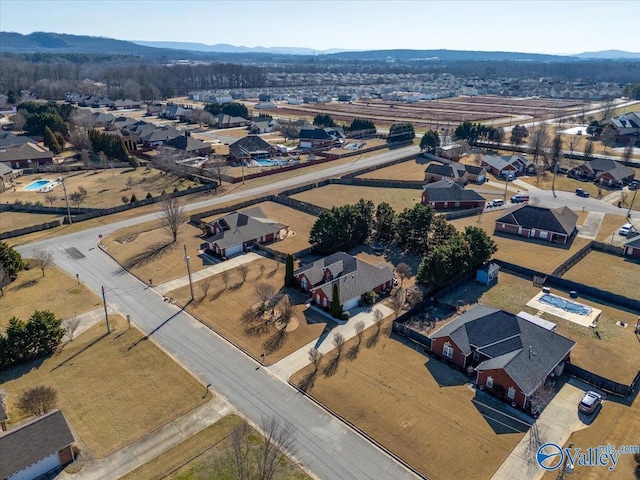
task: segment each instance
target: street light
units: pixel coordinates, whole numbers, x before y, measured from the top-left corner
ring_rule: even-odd
[[[187,253],[187,248],[185,243],[184,248],[186,265],[187,265],[188,276],[190,289],[191,300],[193,301],[194,300],[194,296],[192,279],[190,267],[190,258]]]
[[[62,184],[64,193],[67,212],[67,218],[69,226],[72,223],[67,193],[65,182],[65,179],[62,177],[58,177],[58,182],[59,180]]]

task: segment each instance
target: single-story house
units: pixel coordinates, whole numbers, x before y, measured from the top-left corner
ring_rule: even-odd
[[[329,149],[335,146],[339,146],[343,143],[345,138],[344,134],[340,128],[319,128],[304,128],[300,130],[299,139],[299,145],[301,149],[324,150]]]
[[[215,126],[218,128],[225,128],[242,127],[247,125],[248,120],[242,117],[238,116],[231,116],[226,114],[220,113],[214,117],[215,119]]]
[[[575,345],[574,341],[555,333],[544,324],[497,309],[482,305],[477,305],[430,335],[432,353],[448,360],[463,370],[473,369],[476,373],[476,386],[510,402],[515,406],[531,411],[531,401],[537,390],[549,379],[554,378],[561,373],[565,362],[570,361],[570,352]]]
[[[116,118],[113,114],[105,112],[94,112],[92,115],[92,120],[95,126],[105,126],[110,125],[114,122]]]
[[[288,231],[288,226],[267,218],[260,208],[255,208],[242,212],[233,212],[205,225],[206,230],[208,235],[204,238],[200,248],[223,257],[228,257],[242,252],[251,250],[256,243],[268,243],[286,238]]]
[[[0,479],[31,480],[74,460],[72,446],[74,439],[64,416],[60,410],[54,410],[32,420],[6,432],[0,432]]]
[[[603,185],[620,187],[634,180],[635,174],[634,170],[629,167],[625,166],[614,160],[601,158],[586,161],[585,163],[570,169],[567,175],[589,180],[595,180]]]
[[[140,108],[142,102],[129,99],[125,99],[123,100],[115,100],[114,103],[113,108],[116,109],[129,109]]]
[[[275,128],[279,127],[279,123],[275,120],[264,117],[259,117],[256,119],[252,120],[249,126],[249,129],[252,134],[259,134],[268,133],[272,132]]]
[[[632,112],[628,113],[624,113],[618,117],[614,117],[602,120],[599,124],[599,127],[603,129],[609,126],[615,129],[616,135],[616,141],[625,143],[631,140],[638,141],[640,138],[640,113],[636,112]]]
[[[0,149],[0,162],[14,169],[37,168],[53,164],[53,156],[52,152],[36,143],[29,142],[24,144],[12,145]]]
[[[431,205],[435,210],[450,209],[467,209],[479,207],[483,207],[485,203],[485,199],[476,192],[472,190],[466,190],[460,184],[448,179],[444,179],[439,181],[425,185],[422,194],[422,204],[427,205]]]
[[[240,160],[242,159],[248,161],[255,159],[269,158],[277,154],[277,149],[262,138],[257,135],[248,135],[229,145],[229,155],[231,160]]]
[[[469,182],[469,176],[466,170],[462,164],[454,162],[448,163],[431,162],[425,170],[425,178],[424,180],[427,184],[441,181],[445,179],[454,182],[463,186]]]
[[[210,154],[212,150],[211,144],[202,141],[194,138],[189,135],[183,135],[170,140],[166,144],[171,147],[178,149],[190,154],[193,154],[202,156]]]
[[[545,240],[549,242],[566,244],[576,229],[578,215],[566,206],[553,209],[525,204],[521,204],[509,209],[495,221],[495,232],[511,234],[531,238]]]
[[[183,132],[171,126],[163,126],[159,127],[155,126],[151,126],[151,128],[146,128],[149,126],[144,126],[143,129],[144,133],[139,135],[140,141],[146,146],[157,146],[165,144],[170,141],[183,135]]]
[[[630,257],[635,258],[640,258],[640,234],[636,234],[635,232],[629,232],[629,238],[624,242],[623,247],[623,254]]]
[[[507,156],[491,155],[485,155],[481,161],[481,165],[489,172],[496,176],[506,176],[511,175],[515,176],[523,174],[531,174],[535,173],[535,165],[530,161],[518,155]]]
[[[6,190],[15,177],[14,174],[13,169],[9,166],[3,163],[0,163],[0,193]]]
[[[372,291],[378,294],[391,289],[393,285],[393,271],[387,266],[378,268],[343,252],[339,252],[302,267],[294,272],[297,287],[304,292],[310,292],[313,303],[323,308],[330,308],[333,296],[333,286],[337,283],[342,309],[346,311],[358,306],[364,295]]]
[[[36,143],[36,140],[30,137],[22,135],[17,135],[11,132],[0,130],[0,148],[9,146],[18,145],[29,143]]]
[[[180,120],[184,116],[187,109],[176,105],[168,105],[161,110],[160,115],[162,118],[172,120]]]

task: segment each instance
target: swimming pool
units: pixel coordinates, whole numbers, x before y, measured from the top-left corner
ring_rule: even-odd
[[[264,159],[256,159],[258,160],[253,160],[252,163],[255,162],[258,166],[262,167],[279,166],[284,165],[288,162],[284,161],[281,161]]]
[[[545,303],[552,306],[574,314],[581,315],[590,315],[592,310],[591,308],[579,303],[572,302],[563,298],[550,294],[543,294],[539,299],[540,302]]]
[[[52,181],[47,179],[43,179],[41,180],[37,180],[31,183],[23,189],[26,191],[34,191],[38,190],[51,182]]]

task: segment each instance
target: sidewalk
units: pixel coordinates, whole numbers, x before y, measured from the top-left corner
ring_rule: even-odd
[[[78,326],[73,335],[75,338],[105,318],[104,307],[99,307],[89,311],[82,314],[76,315],[63,320],[62,325],[64,326],[65,322],[70,319],[76,317],[80,322]],[[108,314],[117,314],[118,312],[109,306],[108,307]],[[65,333],[65,337],[68,338]]]
[[[222,271],[234,269],[243,264],[248,263],[263,257],[254,252],[250,252],[234,257],[222,262],[192,273],[192,279],[194,283],[198,281],[222,272]],[[153,287],[158,293],[164,296],[169,292],[189,284],[189,280],[188,275],[176,279]]]
[[[223,398],[215,396],[212,400],[179,418],[105,458],[89,462],[78,473],[68,474],[63,471],[55,478],[59,480],[100,480],[117,479],[151,460],[163,452],[235,411]]]
[[[604,218],[605,214],[600,212],[594,212],[590,211],[585,219],[583,223],[579,228],[579,233],[578,231],[577,237],[595,240],[599,232],[602,222]]]
[[[276,363],[266,368],[271,373],[285,382],[288,382],[290,376],[310,363],[308,356],[310,348],[316,348],[323,354],[328,353],[335,348],[332,342],[333,335],[338,332],[344,336],[346,341],[356,336],[354,324],[360,320],[364,321],[365,325],[365,329],[373,325],[374,314],[375,310],[381,311],[384,318],[393,313],[391,309],[381,304],[377,304],[371,309],[365,308],[355,309],[358,313],[352,316],[344,325],[340,325],[334,328],[329,332],[325,331],[319,338],[302,347]]]

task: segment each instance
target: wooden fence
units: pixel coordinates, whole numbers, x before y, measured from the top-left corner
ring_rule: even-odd
[[[622,384],[611,380],[591,372],[571,363],[567,363],[564,370],[571,375],[591,385],[618,396],[627,396],[632,394],[636,385],[640,378],[640,369],[634,379],[629,385]]]

